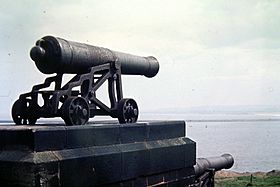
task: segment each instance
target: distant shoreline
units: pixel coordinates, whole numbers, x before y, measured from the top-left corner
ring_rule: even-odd
[[[188,122],[257,122],[264,121],[262,122],[271,121],[280,121],[280,117],[279,119],[273,119],[269,118],[267,119],[200,119],[186,120],[182,119],[178,119],[178,121],[182,121],[181,120]],[[0,124],[1,124],[10,123],[8,124],[15,123],[12,120],[0,120]],[[40,122],[49,123],[59,122],[62,123],[59,121],[53,121],[49,120],[51,121],[44,121]],[[170,119],[170,120],[163,119],[163,120],[170,121],[174,121],[174,119]],[[140,122],[147,121],[145,120],[140,120]],[[96,122],[101,122],[98,120],[96,120]],[[149,121],[151,120],[146,120]],[[101,121],[103,121],[102,119]],[[108,121],[110,121],[109,119]]]
[[[266,121],[280,121],[280,119],[204,119],[202,120],[184,120],[187,122],[251,122]]]

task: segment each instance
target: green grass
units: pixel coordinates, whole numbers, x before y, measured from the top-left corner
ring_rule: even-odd
[[[244,187],[248,186],[259,187],[265,186],[274,187],[280,187],[280,177],[278,176],[274,176],[266,177],[268,176],[260,177],[252,177],[252,182],[250,186],[250,176],[240,176],[242,177],[226,178],[221,178],[215,179],[215,186],[218,187]]]

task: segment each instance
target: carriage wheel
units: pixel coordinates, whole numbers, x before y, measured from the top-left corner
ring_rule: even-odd
[[[120,123],[133,123],[137,121],[138,115],[138,107],[136,101],[132,99],[121,99],[119,103],[118,104],[118,119]]]
[[[16,125],[33,125],[36,123],[37,119],[36,117],[32,116],[32,112],[30,112],[31,100],[29,99],[19,99],[13,104],[12,111],[12,115],[13,121],[14,121]]]
[[[63,104],[62,109],[62,117],[64,120],[66,125],[70,126],[73,125],[84,125],[89,119],[89,114],[90,114],[88,102],[83,98],[81,97],[68,97]]]

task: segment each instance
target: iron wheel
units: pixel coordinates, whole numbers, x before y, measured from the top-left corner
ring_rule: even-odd
[[[90,114],[88,102],[84,98],[80,97],[70,97],[66,99],[62,106],[62,117],[64,120],[66,125],[70,126],[75,125],[84,125],[89,119],[89,114]]]
[[[14,121],[16,125],[35,125],[37,120],[37,118],[33,116],[29,116],[32,115],[32,111],[30,111],[31,104],[31,100],[29,99],[19,99],[13,104],[12,111],[12,115],[13,121]]]
[[[138,115],[138,107],[136,101],[132,99],[121,99],[119,103],[118,104],[118,119],[120,123],[135,123],[137,121]]]

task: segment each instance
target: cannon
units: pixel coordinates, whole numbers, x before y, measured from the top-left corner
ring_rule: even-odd
[[[196,164],[194,167],[194,171],[196,180],[195,184],[192,185],[192,187],[214,187],[214,178],[215,172],[224,169],[228,169],[232,167],[234,163],[234,158],[229,154],[224,154],[222,155],[217,157],[201,158],[197,158],[196,160]]]
[[[17,124],[35,124],[37,120],[42,117],[47,118],[60,117],[64,120],[66,125],[84,125],[91,118],[98,115],[107,115],[118,119],[120,123],[133,123],[137,121],[139,110],[136,101],[131,98],[123,98],[121,76],[122,74],[129,75],[142,75],[150,78],[155,76],[159,70],[159,64],[156,58],[151,56],[144,57],[113,51],[106,48],[93,46],[81,43],[69,41],[64,39],[52,36],[45,36],[37,41],[35,46],[31,49],[30,54],[31,59],[35,62],[37,68],[44,74],[51,74],[55,73],[56,75],[46,78],[44,83],[33,86],[31,92],[20,95],[18,100],[13,104],[12,111],[12,115],[13,121]],[[108,92],[110,107],[97,98],[96,91],[106,82],[108,82]],[[66,84],[62,85],[63,74],[75,74]],[[38,104],[39,96],[43,99],[43,104]],[[50,88],[54,82],[54,89]]]

